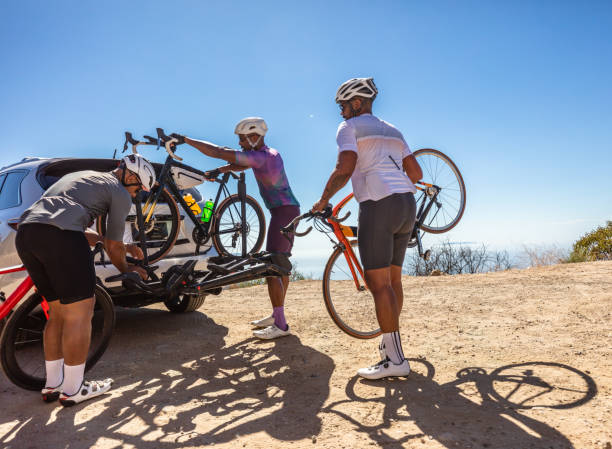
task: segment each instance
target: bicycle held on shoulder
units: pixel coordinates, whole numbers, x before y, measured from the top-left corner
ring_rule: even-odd
[[[145,266],[161,259],[177,244],[187,243],[177,239],[181,222],[185,217],[179,214],[178,203],[194,225],[192,236],[197,251],[212,238],[212,243],[220,255],[239,255],[244,256],[259,251],[263,243],[265,235],[265,217],[262,209],[257,201],[246,193],[245,174],[229,172],[221,174],[219,169],[203,172],[180,162],[183,159],[175,154],[177,140],[165,135],[163,129],[157,128],[158,138],[144,136],[145,141],[139,141],[133,138],[131,133],[125,132],[124,153],[130,143],[134,154],[138,153],[137,146],[144,145],[164,146],[168,154],[164,164],[159,171],[156,184],[150,192],[141,192],[139,199],[135,201],[135,213],[129,215],[127,219],[131,228],[132,238],[141,248],[145,256]],[[201,184],[207,180],[220,183],[208,221],[195,215],[179,191]],[[104,236],[106,229],[106,216],[97,219],[97,231]],[[231,194],[227,186],[230,178],[236,179],[238,183],[238,194]]]
[[[361,265],[357,240],[357,228],[341,224],[349,217],[350,211],[340,218],[340,213],[353,197],[352,193],[343,199],[334,207],[329,206],[324,212],[316,213],[309,212],[297,217],[281,231],[286,235],[293,232],[296,236],[304,236],[312,230],[312,226],[303,232],[297,232],[297,227],[301,220],[313,220],[313,227],[326,234],[334,246],[333,251],[326,264],[322,284],[324,301],[328,312],[334,322],[341,330],[355,338],[366,339],[373,338],[381,334],[377,321],[374,300],[365,281],[364,271]],[[458,169],[449,157],[435,149],[421,149],[413,153],[423,170],[423,179],[416,184],[417,192],[415,198],[417,207],[415,224],[408,247],[418,247],[419,255],[427,260],[430,254],[430,250],[424,251],[421,240],[424,232],[437,234],[447,232],[458,224],[465,209],[466,198],[464,182]]]

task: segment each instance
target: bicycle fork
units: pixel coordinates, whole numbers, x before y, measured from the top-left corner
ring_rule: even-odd
[[[423,251],[423,249],[420,229],[424,221],[435,202],[440,208],[440,204],[436,200],[441,188],[435,185],[429,185],[429,183],[424,191],[424,195],[430,199],[430,200],[425,207],[425,198],[419,208],[417,215],[417,221],[413,233],[413,238],[416,239],[419,256],[423,258],[426,262],[429,259],[431,252],[430,250]]]

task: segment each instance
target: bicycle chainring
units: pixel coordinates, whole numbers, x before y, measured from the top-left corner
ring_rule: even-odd
[[[209,233],[207,231],[203,231],[200,227],[194,227],[193,231],[192,232],[192,238],[197,247],[203,245],[207,242],[210,237]]]

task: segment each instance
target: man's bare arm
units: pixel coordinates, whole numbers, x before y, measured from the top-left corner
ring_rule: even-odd
[[[128,264],[126,258],[126,248],[123,242],[106,239],[104,241],[106,251],[113,265],[122,273],[133,271],[138,272],[143,279],[147,279],[147,271],[138,266]]]
[[[197,140],[186,137],[184,137],[185,142],[194,147],[207,156],[220,159],[225,160],[231,164],[235,163],[236,159],[236,155],[237,151],[229,149],[223,148],[209,142]]]
[[[96,232],[90,229],[86,229],[84,232],[86,238],[89,244],[89,246],[94,246],[99,242],[103,242],[103,237],[101,236]]]
[[[108,255],[110,259],[113,264],[121,273],[125,273],[130,270],[128,268],[129,266],[126,260],[126,250],[125,246],[123,242],[105,239],[105,248]]]
[[[413,154],[409,156],[405,157],[402,161],[403,168],[406,173],[413,183],[413,184],[417,182],[422,179],[423,174],[421,168]]]
[[[350,151],[344,151],[339,153],[336,167],[329,178],[319,201],[313,206],[312,210],[313,212],[322,211],[327,205],[330,199],[343,187],[344,187],[350,178],[355,168],[357,160],[357,153]]]
[[[229,164],[218,168],[221,173],[225,173],[229,171],[243,171],[249,168],[249,167],[231,163]]]

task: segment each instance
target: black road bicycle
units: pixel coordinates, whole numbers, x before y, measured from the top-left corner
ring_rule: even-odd
[[[246,193],[245,174],[229,172],[221,174],[218,169],[203,172],[180,162],[183,159],[175,154],[177,140],[165,135],[163,129],[157,128],[158,138],[144,136],[145,141],[138,141],[127,131],[123,151],[127,150],[128,144],[132,144],[132,153],[137,154],[138,145],[147,145],[164,146],[168,154],[165,162],[157,174],[157,182],[150,192],[141,192],[133,210],[127,219],[130,225],[133,241],[138,243],[145,255],[145,265],[153,263],[164,257],[173,247],[177,242],[181,221],[187,216],[194,224],[192,238],[196,245],[196,252],[211,239],[216,250],[221,255],[245,256],[259,251],[263,243],[265,235],[265,217],[262,209],[257,201]],[[180,191],[201,184],[208,180],[216,181],[219,185],[209,221],[204,221],[193,213]],[[97,220],[97,231],[104,236],[106,229],[106,215]],[[236,179],[238,183],[237,194],[231,194],[227,186],[230,178]],[[185,216],[179,213],[178,203],[182,206]]]

